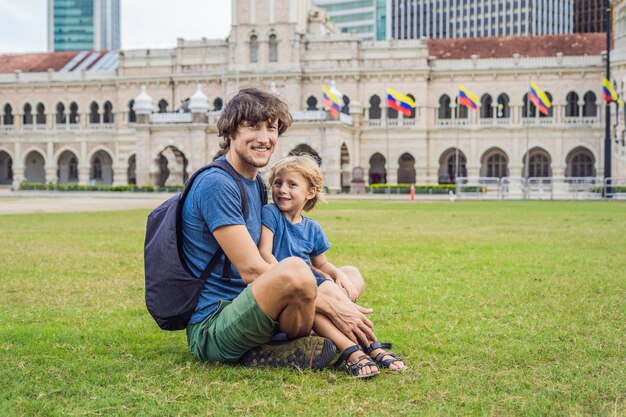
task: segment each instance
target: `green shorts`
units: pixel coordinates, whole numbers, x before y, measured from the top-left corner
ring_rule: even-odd
[[[247,351],[256,346],[268,343],[278,328],[278,323],[270,318],[258,305],[248,285],[241,294],[231,301],[222,300],[219,304],[217,310],[201,322],[188,325],[187,330],[187,339],[191,353],[201,361],[237,362]]]

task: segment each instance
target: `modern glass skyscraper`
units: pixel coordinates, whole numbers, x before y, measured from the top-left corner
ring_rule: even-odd
[[[574,32],[577,33],[600,32],[606,32],[605,16],[606,4],[605,0],[574,0]]]
[[[441,38],[465,38],[495,36],[525,36],[559,34],[568,34],[573,32],[573,0],[394,0],[387,0],[387,36],[392,39]]]
[[[48,50],[53,51],[101,50],[118,50],[121,44],[120,33],[120,0],[48,0]]]
[[[386,21],[386,6],[387,0],[313,0],[314,4],[326,10],[331,21],[336,26],[343,32],[357,34],[360,38],[369,40],[378,39],[385,39]]]

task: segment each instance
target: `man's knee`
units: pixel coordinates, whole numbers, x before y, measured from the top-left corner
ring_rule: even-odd
[[[278,263],[277,268],[280,268],[280,276],[281,282],[287,293],[299,298],[309,299],[313,300],[316,296],[317,286],[316,281],[310,268],[302,259],[295,257],[289,257]]]

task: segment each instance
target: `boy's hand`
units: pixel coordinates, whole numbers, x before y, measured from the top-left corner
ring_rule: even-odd
[[[358,294],[357,290],[352,281],[348,278],[346,274],[340,270],[337,271],[335,283],[345,292],[348,297],[352,302],[356,302],[357,298],[358,298]]]

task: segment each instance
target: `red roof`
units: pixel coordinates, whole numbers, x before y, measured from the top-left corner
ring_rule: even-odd
[[[102,60],[101,64],[111,64],[112,61],[118,62],[109,58],[109,51],[70,51],[66,52],[37,53],[27,54],[0,54],[0,73],[11,73],[17,70],[24,72],[45,72],[49,69],[59,71],[65,67],[64,71],[83,70],[88,70],[101,67],[98,63]]]
[[[559,52],[566,56],[577,56],[600,55],[602,51],[606,50],[606,35],[602,33],[586,33],[584,34],[551,35],[528,37],[513,36],[509,37],[494,37],[451,39],[432,39],[427,41],[429,55],[442,59],[469,59],[473,54],[480,58],[509,58],[518,53],[522,57],[549,57],[554,56]]]
[[[56,71],[60,70],[66,64],[80,52],[73,51],[71,52],[59,52],[49,53],[27,54],[20,54],[0,55],[0,73],[9,73],[19,69],[23,72],[46,72],[50,68]]]

